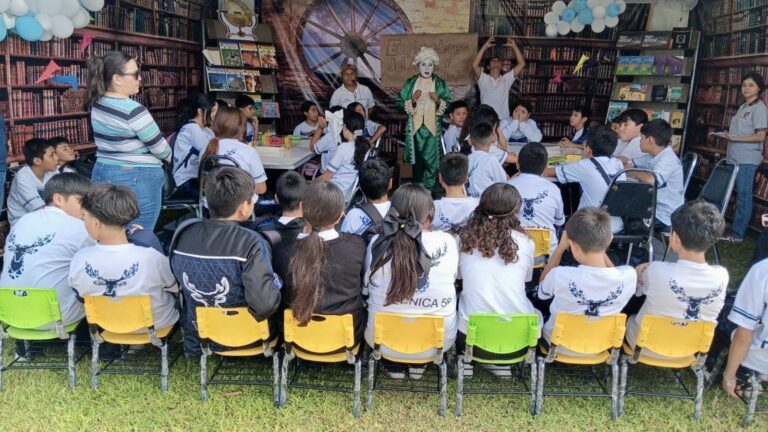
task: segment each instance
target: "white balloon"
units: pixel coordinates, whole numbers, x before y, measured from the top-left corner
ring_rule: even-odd
[[[547,12],[544,16],[544,21],[547,25],[551,24],[555,24],[559,20],[558,16],[555,12],[549,11],[551,12]]]
[[[80,9],[80,4],[78,0],[62,0],[62,9],[61,14],[70,18],[74,17]]]
[[[52,20],[50,16],[44,13],[36,13],[35,18],[40,24],[43,27],[44,31],[50,31],[52,27]]]
[[[592,8],[592,14],[594,18],[604,18],[606,14],[606,10],[605,6],[601,5],[598,5]]]
[[[587,0],[587,5],[588,7],[593,9],[595,6],[599,4],[598,0]]]
[[[571,29],[574,33],[578,33],[584,30],[585,26],[579,19],[575,19],[570,23]]]
[[[14,28],[15,24],[15,17],[7,14],[8,13],[2,13],[2,18],[8,30]]]
[[[566,7],[566,3],[561,0],[559,0],[552,4],[552,11],[553,11],[559,15],[562,15],[563,12]]]
[[[623,0],[616,0],[615,2],[620,8],[620,13],[623,13],[626,9],[627,6],[625,1]]]
[[[90,15],[86,9],[80,8],[78,12],[72,19],[73,24],[76,29],[86,27],[90,22]]]
[[[600,4],[606,7],[613,3],[615,1],[613,0],[600,0]]]
[[[27,4],[24,0],[11,0],[10,7],[10,11],[12,15],[19,16],[24,16],[29,12],[29,8]]]
[[[5,12],[9,9],[10,5],[10,0],[0,0],[0,12]]]
[[[558,33],[563,36],[568,34],[571,30],[571,26],[569,22],[565,21],[559,21],[557,24]]]
[[[606,17],[605,20],[605,24],[607,28],[612,28],[619,24],[619,18],[617,17]]]
[[[546,26],[545,31],[546,35],[551,38],[557,37],[558,33],[558,28],[556,24],[550,24]]]
[[[61,0],[42,0],[38,5],[38,12],[43,13],[49,16],[54,16],[60,14],[63,5]]]
[[[33,13],[37,13],[38,11],[38,0],[25,0],[29,9],[29,11]],[[44,1],[46,0],[42,0]]]
[[[68,38],[72,35],[74,30],[74,26],[72,22],[68,17],[60,15],[52,17],[52,26],[51,33],[56,37],[62,39]]]
[[[605,22],[603,19],[595,19],[591,25],[591,28],[594,33],[600,33],[605,30],[606,27]]]
[[[51,32],[49,31],[44,31],[42,35],[39,40],[42,41],[47,41],[51,40],[53,36]]]
[[[81,0],[82,5],[88,10],[91,11],[97,11],[101,10],[104,6],[104,0]]]

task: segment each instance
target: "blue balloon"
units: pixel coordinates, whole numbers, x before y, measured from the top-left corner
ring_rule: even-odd
[[[579,13],[585,9],[588,9],[587,1],[585,0],[574,0],[573,6],[574,5],[575,12]]]
[[[588,8],[583,10],[579,13],[578,18],[581,23],[585,25],[590,25],[593,21],[593,17],[592,10]]]
[[[570,8],[567,8],[563,11],[562,18],[564,21],[569,22],[576,18],[577,13],[574,9]]]
[[[0,41],[6,40],[5,39],[7,35],[7,28],[5,24],[4,20],[0,19]]]
[[[32,42],[34,41],[38,41],[43,34],[44,31],[41,25],[36,19],[31,16],[23,16],[17,18],[14,30],[22,39]]]
[[[606,15],[611,17],[615,17],[619,15],[621,12],[620,6],[614,2],[606,8]]]

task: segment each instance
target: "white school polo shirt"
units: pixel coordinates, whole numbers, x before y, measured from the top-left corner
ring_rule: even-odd
[[[656,176],[657,184],[656,218],[667,226],[671,226],[671,214],[684,203],[684,192],[683,171],[681,163],[671,147],[666,147],[660,153],[654,156],[647,154],[639,158],[631,160],[634,167],[652,170]]]
[[[495,79],[488,74],[482,71],[478,81],[478,86],[480,93],[481,103],[493,107],[502,121],[510,117],[509,106],[509,92],[515,80],[514,72],[510,71]]]

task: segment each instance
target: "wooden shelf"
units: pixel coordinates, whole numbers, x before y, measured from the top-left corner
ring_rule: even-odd
[[[186,85],[182,84],[143,84],[142,82],[141,87],[148,88],[180,88],[187,87]]]
[[[13,89],[51,89],[68,90],[72,88],[71,86],[67,85],[52,85],[38,84],[40,85],[33,84],[29,85],[29,84],[20,85],[14,84],[7,85]]]
[[[14,117],[13,120],[16,121],[38,121],[42,119],[52,119],[73,117],[84,116],[89,114],[89,112],[74,112],[72,113],[65,113],[49,115],[43,115],[27,117]]]
[[[754,26],[748,27],[744,29],[736,30],[732,30],[732,33],[737,33],[746,32],[754,30],[759,30],[759,29],[768,27],[768,24],[760,24]]]
[[[707,153],[724,155],[726,153],[726,149],[721,149],[712,147],[700,146],[692,145],[688,147],[690,148],[690,150],[702,151]]]
[[[26,58],[31,59],[50,60],[52,59],[56,61],[75,62],[84,62],[88,60],[87,58],[77,58],[61,57],[40,55],[28,54],[8,53],[10,54],[6,54],[12,58]]]
[[[635,100],[629,100],[611,99],[611,101],[620,102],[634,103],[651,104],[674,104],[676,105],[685,104],[689,103],[686,101],[678,101],[674,102],[672,101],[653,101],[647,100],[643,101]]]

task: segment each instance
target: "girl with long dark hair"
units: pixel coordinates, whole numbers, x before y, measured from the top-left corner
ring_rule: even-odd
[[[177,109],[177,130],[173,147],[173,169],[174,179],[182,196],[198,197],[198,176],[200,156],[205,150],[210,140],[214,138],[213,133],[208,131],[205,127],[211,108],[210,99],[204,94],[200,93],[195,96],[184,100]]]
[[[359,168],[364,161],[370,147],[370,142],[364,137],[365,119],[362,115],[352,110],[347,109],[344,113],[344,127],[342,131],[342,142],[331,159],[326,170],[318,179],[330,180],[342,190],[346,202],[352,198],[354,182],[357,177]]]

